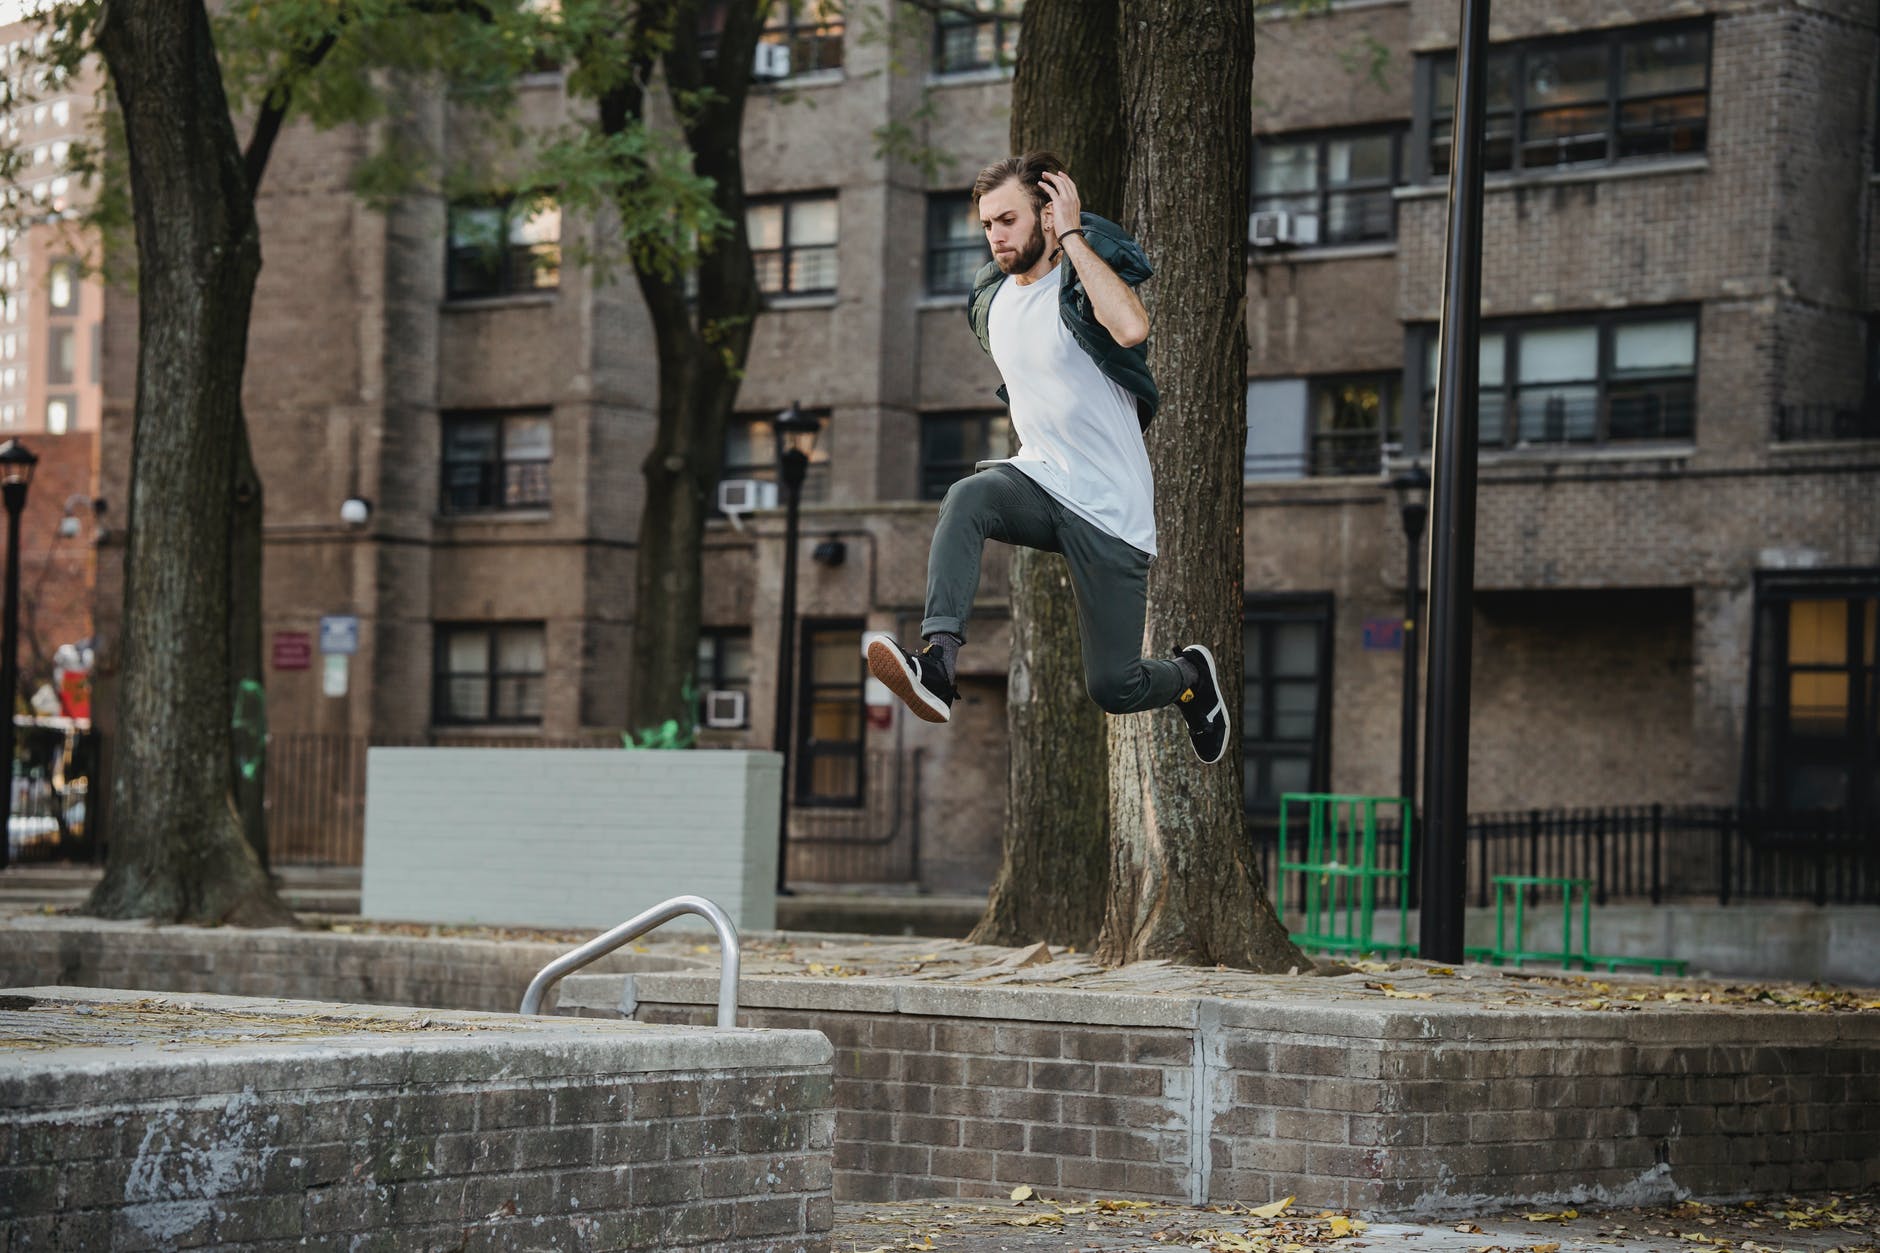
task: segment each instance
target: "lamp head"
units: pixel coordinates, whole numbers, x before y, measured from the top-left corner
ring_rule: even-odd
[[[363,527],[370,518],[372,506],[370,501],[360,496],[352,496],[345,500],[340,507],[340,517],[343,523],[353,527]]]
[[[17,439],[10,439],[0,446],[0,484],[30,486],[38,458]]]

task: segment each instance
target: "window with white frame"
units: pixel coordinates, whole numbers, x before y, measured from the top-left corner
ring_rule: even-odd
[[[837,283],[838,200],[833,193],[754,198],[746,206],[747,231],[760,290],[769,295],[813,295],[834,294]]]

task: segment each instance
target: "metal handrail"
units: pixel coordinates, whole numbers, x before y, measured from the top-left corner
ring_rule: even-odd
[[[686,895],[675,897],[645,911],[549,963],[536,974],[525,993],[519,1012],[525,1015],[539,1014],[547,991],[562,978],[676,917],[689,913],[703,916],[716,931],[722,954],[717,1026],[723,1028],[736,1026],[737,987],[740,965],[740,949],[736,929],[727,914],[718,905],[703,897]]]

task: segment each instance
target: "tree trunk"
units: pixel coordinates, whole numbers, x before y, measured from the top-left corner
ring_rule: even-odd
[[[1242,0],[1122,0],[1125,97],[1131,153],[1125,210],[1158,273],[1143,291],[1152,321],[1152,361],[1164,401],[1147,440],[1156,480],[1159,558],[1151,568],[1146,655],[1168,656],[1172,647],[1203,641],[1214,651],[1230,708],[1238,708],[1242,665],[1242,456],[1245,434],[1245,259],[1254,29],[1252,5]],[[1106,965],[1153,958],[1267,970],[1309,965],[1274,916],[1245,841],[1238,734],[1220,764],[1202,767],[1194,758],[1181,717],[1161,711],[1110,721],[1112,852],[1109,898],[1097,955]]]
[[[1017,945],[1043,940],[1088,949],[1101,926],[1109,866],[1106,717],[1085,692],[1078,623],[1067,568],[1061,556],[1019,548],[1011,569],[1012,653],[1007,692],[1009,745],[1008,795],[1002,863],[984,915],[969,939],[977,943]],[[1117,46],[1117,0],[1030,0],[1014,77],[1010,142],[1014,153],[1048,148],[1065,162],[1086,207],[1105,216],[1120,217],[1125,160]]]
[[[201,2],[160,4],[106,0],[96,32],[121,109],[127,142],[140,276],[139,364],[133,445],[119,716],[122,729],[114,770],[112,857],[87,907],[100,914],[246,924],[291,922],[243,835],[231,792],[230,653],[231,494],[241,433],[241,388],[250,311],[261,258],[253,200],[231,123],[207,15]]]
[[[678,4],[661,66],[697,173],[714,181],[713,200],[731,226],[699,256],[697,297],[689,308],[679,277],[636,266],[637,282],[652,315],[659,368],[658,426],[654,446],[641,466],[646,486],[636,558],[636,593],[630,727],[650,728],[675,719],[684,731],[693,727],[698,712],[687,694],[696,673],[701,607],[702,534],[722,467],[726,426],[736,398],[760,300],[746,232],[741,155],[742,123],[764,0],[739,0],[729,5],[713,57],[702,56],[693,5]],[[642,114],[641,77],[602,100],[603,125],[616,129]]]

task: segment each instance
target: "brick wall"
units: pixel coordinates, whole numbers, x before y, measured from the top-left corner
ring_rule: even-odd
[[[1071,1193],[1256,1204],[1283,1196],[1385,1216],[1429,1216],[1479,1209],[1485,1203],[1641,1203],[1679,1196],[1869,1186],[1880,1181],[1880,1161],[1868,1151],[1880,1129],[1880,1019],[1745,1011],[1631,1014],[1427,1003],[1401,1008],[1278,994],[1256,1001],[889,983],[746,979],[740,986],[746,1022],[822,1030],[836,1047],[835,1196],[846,1199],[995,1194],[1020,1183]],[[575,976],[564,985],[564,1005],[666,1023],[705,1021],[716,987],[695,975]]]
[[[43,1017],[61,1016],[60,1046],[9,1058],[0,1073],[0,1212],[12,1249],[202,1247],[268,1250],[328,1241],[380,1247],[671,1249],[824,1253],[832,1223],[828,1043],[811,1033],[625,1032],[600,1023],[434,1013],[414,1026],[387,1012],[330,1004],[190,997],[192,1015],[156,1043],[126,1043],[152,1011],[120,1009],[142,995],[31,988],[9,994],[4,1011],[15,1034]],[[242,1042],[195,1036],[222,1011],[241,1015]],[[293,1023],[311,1015],[323,1022],[316,1039]],[[272,1035],[266,1019],[285,1019],[284,1035]]]

